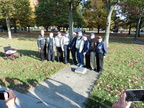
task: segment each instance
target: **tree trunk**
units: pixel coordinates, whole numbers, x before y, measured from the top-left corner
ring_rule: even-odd
[[[46,31],[48,31],[48,26],[45,26]]]
[[[138,37],[140,37],[140,33],[141,31],[140,30],[143,22],[141,17],[140,25],[139,26],[139,32]]]
[[[8,38],[11,39],[12,39],[11,31],[10,26],[10,19],[8,18],[6,18],[6,21],[8,33]]]
[[[137,27],[136,28],[136,32],[134,40],[136,41],[138,38],[138,37],[140,30],[140,26],[141,18],[142,17],[138,18]]]
[[[28,32],[30,32],[30,27],[28,25]]]
[[[73,3],[72,5],[73,0],[70,1],[72,2],[69,2],[69,34],[70,38],[72,38],[73,28]]]
[[[61,30],[59,25],[57,29],[58,29],[59,32]]]
[[[131,23],[129,26],[129,30],[128,35],[132,34],[131,33]]]
[[[110,31],[111,19],[112,13],[114,9],[114,6],[111,6],[108,12],[107,20],[106,24],[106,28],[104,40],[107,46],[108,48],[109,46],[109,39]]]
[[[99,34],[100,29],[100,25],[98,23],[98,29],[97,27],[98,31],[97,33]]]
[[[27,31],[27,27],[24,27],[24,31]]]
[[[14,33],[18,33],[17,32],[16,20],[14,18]]]

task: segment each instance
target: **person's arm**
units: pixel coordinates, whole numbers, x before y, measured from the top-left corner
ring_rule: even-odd
[[[124,99],[126,99],[126,94],[127,93],[123,92],[121,97],[120,97],[118,101],[115,102],[112,106],[112,108],[130,108],[131,104],[131,102],[128,102]]]
[[[103,46],[104,56],[106,56],[107,52],[107,48],[105,43],[103,41]]]
[[[81,53],[84,47],[84,41],[82,39],[80,43],[79,53]]]
[[[90,42],[88,40],[87,45],[86,53],[88,53],[90,49]]]
[[[20,108],[16,103],[16,96],[12,90],[7,90],[4,94],[4,96],[5,100],[4,100],[8,108]]]
[[[62,51],[64,51],[64,40],[65,42],[64,38],[66,37],[61,37],[61,39],[60,43]]]

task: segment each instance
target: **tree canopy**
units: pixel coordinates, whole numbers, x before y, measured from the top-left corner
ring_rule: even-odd
[[[41,26],[45,26],[43,27],[48,28],[48,26],[52,26],[54,25],[60,27],[64,27],[68,28],[69,24],[68,20],[69,16],[69,2],[71,1],[67,0],[63,0],[59,1],[55,0],[40,0],[39,4],[36,8],[36,21],[37,25]],[[80,11],[80,7],[78,6],[73,10],[74,16],[74,25],[77,26],[81,26],[81,27],[85,25],[86,23],[83,16],[82,17],[82,13]],[[76,0],[78,1],[80,0]]]
[[[105,5],[102,0],[90,0],[90,7],[86,10],[84,15],[86,20],[88,21],[88,26],[86,27],[93,28],[98,28],[98,32],[99,34],[99,30],[100,28],[104,29],[105,28],[106,20],[107,12],[105,6]]]

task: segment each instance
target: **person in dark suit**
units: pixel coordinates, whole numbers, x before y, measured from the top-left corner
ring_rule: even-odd
[[[84,43],[83,50],[82,49],[83,54],[85,57],[86,64],[85,67],[90,69],[90,42],[87,38],[87,35],[85,33],[83,36]]]
[[[45,60],[46,58],[46,54],[45,56],[46,52],[46,40],[44,36],[44,32],[45,31],[41,30],[41,35],[38,36],[37,42],[38,46],[38,51],[39,49],[41,61]]]
[[[54,61],[55,59],[55,39],[53,37],[53,33],[50,33],[49,37],[47,39],[47,43],[48,57],[48,61]]]
[[[70,41],[69,48],[71,52],[72,58],[72,64],[75,65],[77,64],[76,57],[76,41],[77,39],[75,31],[74,33],[73,31],[72,38]]]
[[[107,53],[107,49],[106,44],[102,41],[102,37],[100,36],[99,35],[98,40],[96,47],[96,54],[97,68],[97,72],[102,72],[103,68],[103,60]]]

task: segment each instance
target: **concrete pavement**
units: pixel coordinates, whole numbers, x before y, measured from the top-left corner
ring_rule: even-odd
[[[83,107],[83,103],[86,102],[86,101],[93,86],[99,75],[97,72],[93,71],[87,70],[86,74],[79,74],[74,72],[74,70],[78,67],[76,66],[72,65],[65,68],[58,72],[50,78],[45,81],[41,83],[37,86],[36,87],[29,90],[29,93],[25,94],[15,92],[18,97],[17,101],[21,108],[81,108]],[[4,105],[4,103],[1,99],[0,104],[0,108],[6,108]],[[0,89],[7,89],[2,87],[1,87]]]

